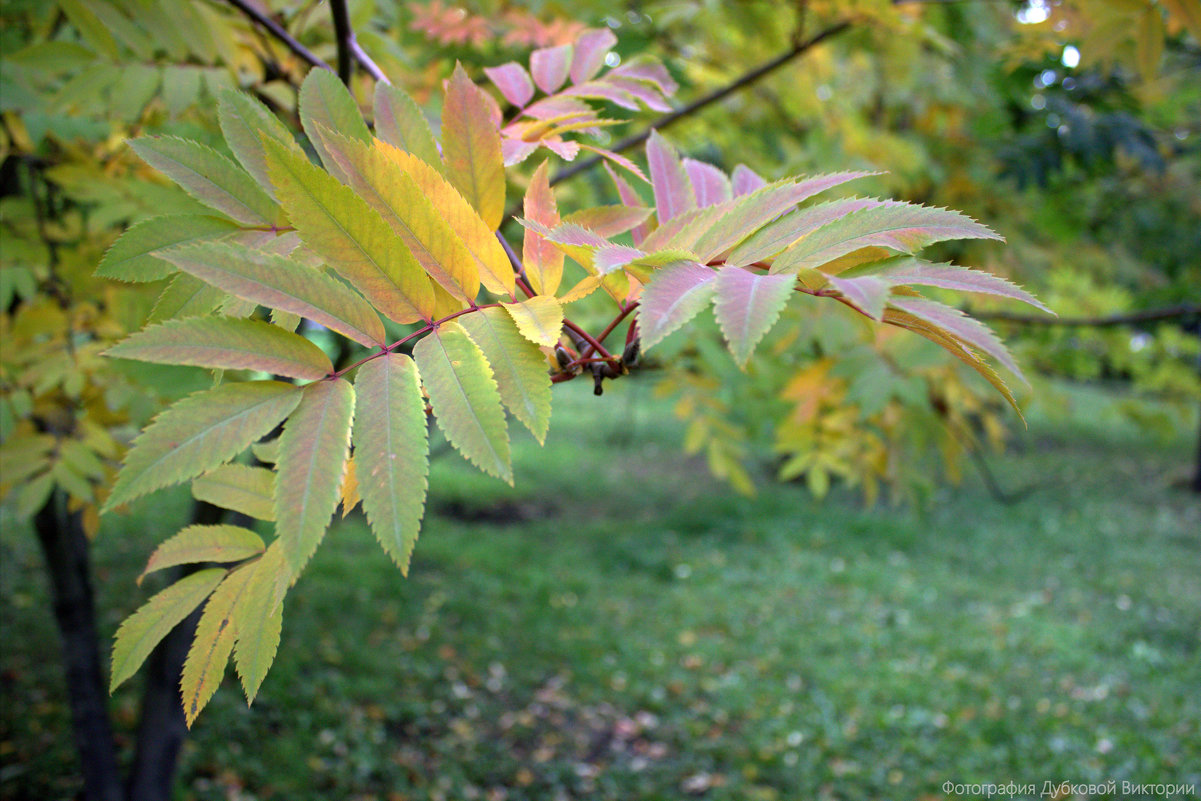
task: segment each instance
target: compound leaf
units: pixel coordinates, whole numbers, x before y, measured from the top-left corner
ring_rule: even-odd
[[[500,309],[493,307],[463,317],[459,320],[474,342],[479,346],[492,369],[502,402],[531,432],[540,444],[544,443],[549,426],[551,406],[551,382],[544,357],[539,349],[524,332],[519,331],[520,324]],[[558,315],[561,322],[561,307]],[[512,312],[512,306],[505,305]]]
[[[134,441],[105,505],[108,509],[160,488],[193,478],[231,459],[253,442],[268,433],[298,405],[301,393],[296,386],[276,381],[230,383],[190,395],[163,411]]]
[[[106,351],[107,356],[157,363],[191,365],[215,369],[252,370],[311,380],[321,378],[334,371],[329,358],[320,348],[301,336],[265,322],[254,320],[219,318],[190,318],[164,322],[135,333]]]
[[[281,435],[276,477],[275,506],[276,532],[293,575],[298,575],[321,541],[339,500],[339,492],[348,455],[355,400],[353,387],[342,378],[336,380],[315,382],[304,387],[301,401],[288,420]]]
[[[497,384],[484,354],[461,326],[452,322],[442,326],[418,342],[413,353],[438,423],[450,443],[470,461],[485,472],[512,483],[512,472],[507,427]]]
[[[356,478],[365,513],[372,530],[383,549],[407,576],[410,557],[419,533],[428,483],[428,440],[426,414],[417,368],[412,358],[402,354],[387,354],[360,366],[355,380],[356,410],[353,434]]]
[[[110,684],[110,692],[135,673],[159,642],[179,623],[197,608],[213,591],[228,572],[221,568],[210,568],[193,573],[159,592],[123,622],[116,633],[112,654]]]

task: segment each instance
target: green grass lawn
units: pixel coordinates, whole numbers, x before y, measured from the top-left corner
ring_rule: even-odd
[[[232,673],[198,723],[181,759],[180,799],[674,799],[696,793],[710,799],[942,799],[942,782],[1181,782],[1201,785],[1201,500],[1173,484],[1187,476],[1193,433],[1166,448],[1097,418],[1088,402],[1068,420],[1036,419],[994,468],[1009,488],[1033,485],[1033,493],[1012,506],[995,503],[970,472],[963,486],[940,492],[924,512],[862,507],[849,496],[815,504],[799,487],[763,483],[757,499],[736,497],[680,451],[681,429],[636,381],[622,381],[600,400],[573,384],[556,389],[556,422],[544,450],[523,434],[516,439],[517,489],[479,475],[452,453],[433,464],[431,507],[407,581],[387,561],[358,515],[334,528],[286,606],[281,650],[253,708],[247,708]],[[0,687],[0,798],[69,799],[77,789],[52,620],[33,538],[13,525],[2,539],[3,654]],[[154,542],[174,532],[186,511],[187,497],[162,493],[140,504],[132,517],[109,519],[95,549],[104,636],[148,595],[132,583]],[[128,746],[139,690],[135,680],[112,700],[118,726]]]

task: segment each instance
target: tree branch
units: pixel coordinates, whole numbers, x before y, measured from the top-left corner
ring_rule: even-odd
[[[348,84],[351,76],[352,64],[356,62],[378,82],[388,84],[392,82],[366,53],[358,42],[351,24],[346,0],[330,0],[331,9],[338,49],[338,73],[343,82]]]
[[[333,71],[329,64],[322,60],[294,38],[281,26],[271,18],[263,14],[245,0],[227,0],[230,4],[239,10],[255,23],[263,28],[309,64],[315,67]]]
[[[662,116],[651,124],[646,130],[621,140],[610,149],[615,152],[622,152],[645,142],[649,137],[651,130],[662,130],[706,107],[720,101],[743,88],[754,83],[788,63],[822,42],[849,29],[852,24],[849,20],[833,25],[800,42],[771,60],[752,69],[726,85],[676,110]],[[550,180],[550,185],[555,185],[595,166],[604,159],[600,156],[594,156],[577,162],[555,174]]]
[[[1054,317],[998,311],[994,312],[964,310],[976,319],[1030,325],[1089,327],[1110,327],[1192,317],[1201,317],[1201,304],[1190,304],[1186,303],[1174,306],[1151,309],[1131,313],[1096,317]]]

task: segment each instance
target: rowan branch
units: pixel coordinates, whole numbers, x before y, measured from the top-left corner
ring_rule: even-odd
[[[720,101],[732,94],[758,81],[806,52],[820,43],[849,29],[853,24],[848,20],[823,29],[811,37],[800,42],[771,60],[754,68],[722,87],[688,104],[657,119],[645,130],[621,140],[609,149],[615,152],[625,151],[646,141],[652,130],[662,130],[708,106]],[[595,166],[604,159],[598,155],[577,162],[555,174],[550,180],[550,185],[555,185]]]
[[[309,50],[289,34],[284,28],[271,18],[263,14],[245,0],[228,0],[228,2],[286,46],[294,53],[314,67],[334,71],[330,65]]]
[[[1094,317],[1054,317],[998,311],[980,311],[964,310],[968,314],[980,320],[1004,322],[1026,325],[1089,327],[1110,327],[1193,317],[1201,318],[1201,304],[1185,304],[1145,310],[1133,313]]]
[[[330,0],[331,9],[338,49],[338,73],[343,83],[350,83],[352,65],[356,62],[378,82],[387,84],[391,83],[384,73],[366,53],[358,42],[351,24],[346,0]]]

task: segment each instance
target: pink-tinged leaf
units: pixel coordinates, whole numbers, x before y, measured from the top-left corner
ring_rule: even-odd
[[[540,145],[538,142],[527,142],[519,139],[503,138],[501,143],[502,155],[505,167],[510,167],[521,163],[536,151]]]
[[[1013,394],[991,365],[989,364],[961,340],[940,327],[913,315],[895,308],[889,308],[885,310],[883,319],[885,323],[910,330],[941,346],[981,375],[1001,393],[1024,422],[1024,418]]]
[[[499,227],[503,216],[505,196],[504,163],[499,132],[492,119],[484,94],[467,76],[461,65],[457,65],[454,73],[448,83],[442,121],[443,156],[449,181],[477,211],[486,224],[493,229]]]
[[[887,265],[873,274],[893,284],[933,286],[941,288],[1000,296],[1018,300],[1052,314],[1051,310],[1022,288],[1001,277],[985,272],[947,263],[937,264],[914,258],[907,258]]]
[[[589,116],[593,117],[597,116],[597,112],[582,101],[561,95],[555,95],[538,101],[523,110],[523,116],[540,120],[547,120],[575,115],[581,117]]]
[[[424,400],[415,363],[408,355],[388,354],[361,366],[356,378],[356,416],[353,433],[357,480],[369,524],[379,543],[406,576],[423,515],[428,482],[428,440]]]
[[[250,250],[223,243],[205,242],[167,250],[160,255],[183,271],[237,297],[251,302],[305,317],[368,347],[384,344],[386,334],[377,314],[363,298],[348,287],[325,273],[290,259],[262,251]]]
[[[561,45],[556,47],[544,48],[533,51],[530,58],[530,72],[537,87],[547,94],[552,94],[560,88],[568,77],[572,59],[573,49],[572,45]]]
[[[645,183],[651,183],[639,166],[629,159],[615,152],[591,145],[581,143],[581,148],[595,153],[605,159],[621,167],[634,175]],[[631,203],[623,193],[622,198],[627,205]],[[640,199],[637,205],[641,205]],[[619,193],[622,191],[619,186]]]
[[[595,232],[603,237],[610,238],[631,230],[640,225],[654,212],[650,208],[621,205],[613,205],[584,209],[573,213],[566,218],[566,222],[575,223]]]
[[[730,180],[721,170],[714,166],[691,158],[683,158],[683,164],[694,189],[698,207],[704,208],[732,199],[732,189]]]
[[[693,225],[703,219],[713,219],[721,210],[711,207],[707,209],[693,209],[682,213],[671,220],[660,224],[652,231],[648,235],[642,245],[645,249],[652,250],[668,247],[670,243],[676,242],[683,234],[698,234],[697,228]],[[693,242],[696,236],[691,236]]]
[[[652,130],[647,142],[646,151],[659,224],[664,224],[680,214],[694,210],[696,206],[696,197],[688,176],[675,149],[657,131]]]
[[[265,322],[237,319],[190,318],[169,321],[135,333],[106,351],[107,356],[155,363],[189,365],[218,369],[259,371],[308,380],[320,379],[334,371],[328,356],[315,345],[302,337]]]
[[[494,67],[485,68],[484,72],[509,103],[518,108],[523,108],[534,96],[535,88],[530,76],[524,67],[514,62],[510,62]]]
[[[580,146],[577,142],[552,138],[541,140],[540,144],[546,147],[566,161],[573,161],[579,153]]]
[[[551,230],[527,219],[520,222],[527,227],[532,229],[552,242],[563,245],[575,247],[598,248],[610,245],[609,241],[603,237],[577,224],[569,223],[562,223]]]
[[[680,261],[664,266],[655,272],[643,290],[638,315],[642,349],[646,350],[686,323],[708,304],[714,292],[717,273],[712,269],[690,261]]]
[[[563,90],[562,95],[570,97],[582,97],[609,101],[621,107],[635,111],[640,109],[638,101],[634,95],[604,80],[597,80],[583,83]]]
[[[376,134],[382,140],[413,155],[439,171],[443,169],[440,153],[429,124],[420,108],[408,94],[393,85],[381,82],[376,84],[374,100],[374,114]]]
[[[276,477],[276,533],[294,577],[299,574],[320,543],[338,503],[349,450],[355,399],[353,387],[345,379],[315,382],[304,387],[301,403],[290,416],[281,435]]]
[[[944,332],[992,356],[1025,383],[1026,379],[1002,342],[987,326],[952,307],[924,298],[895,295],[888,298],[889,305],[935,326]]]
[[[827,186],[837,184],[836,176],[827,176],[825,182],[806,180],[799,183],[783,181],[765,186],[749,194],[722,203],[720,207],[727,210],[706,230],[702,232],[693,244],[699,256],[706,264],[750,237],[761,228],[796,204],[801,202]],[[859,173],[845,173],[843,180],[858,177]]]
[[[874,207],[861,209],[829,222],[798,241],[777,257],[772,267],[772,272],[790,272],[819,267],[842,256],[865,247],[882,247],[911,254],[930,244],[944,240],[972,238],[1003,240],[998,234],[958,212],[940,208],[927,207],[890,200]]]
[[[597,272],[602,275],[611,273],[632,262],[647,255],[643,251],[629,246],[613,244],[608,244],[597,249],[594,256],[593,264]]]
[[[608,53],[617,43],[616,36],[607,28],[585,30],[576,40],[570,71],[571,82],[577,85],[592,79],[601,68]]]
[[[833,276],[827,276],[830,283],[860,310],[869,317],[875,320],[881,320],[892,286],[888,280],[874,275],[864,275],[848,278]]]
[[[562,277],[564,254],[536,232],[528,228],[524,231],[523,248],[523,264],[532,288],[540,295],[553,295],[557,291]],[[560,221],[555,199],[548,180],[548,164],[544,161],[534,173],[523,201],[524,214],[527,219],[553,230]]]
[[[610,73],[600,80],[604,83],[614,87],[639,100],[649,109],[662,112],[669,112],[673,109],[663,98],[657,90],[643,82],[632,79],[619,77]]]
[[[622,178],[615,173],[606,163],[605,169],[613,182],[623,203],[628,207],[641,207],[644,202],[640,195]],[[642,246],[648,234],[648,227],[646,223],[642,223],[631,230],[631,236],[635,246]]]
[[[765,186],[767,182],[747,166],[740,164],[735,167],[732,176],[732,186],[735,197],[749,194]]]
[[[617,76],[650,83],[656,86],[663,95],[671,97],[678,89],[678,85],[671,77],[666,68],[659,62],[646,57],[642,57],[626,62],[609,72],[607,76]]]
[[[773,257],[801,238],[832,221],[858,210],[882,205],[884,201],[871,198],[849,198],[800,209],[768,224],[740,244],[728,256],[727,263],[740,266],[764,261]]]
[[[796,279],[790,275],[766,275],[753,273],[737,267],[726,267],[717,272],[715,299],[716,317],[736,362],[741,366],[745,366],[755,347],[775,323],[788,300],[793,294]]]
[[[241,223],[253,226],[271,226],[283,222],[281,211],[268,193],[258,185],[253,177],[230,159],[203,144],[171,136],[135,138],[128,143],[143,161],[168,176],[197,200]]]
[[[800,202],[833,187],[861,178],[883,174],[875,171],[849,171],[845,172],[824,174],[795,179],[797,198],[795,202]]]

